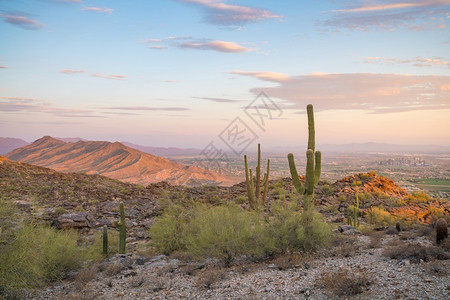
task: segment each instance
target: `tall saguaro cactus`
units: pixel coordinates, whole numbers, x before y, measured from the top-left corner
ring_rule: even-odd
[[[119,253],[121,254],[125,254],[126,252],[126,224],[125,217],[124,206],[123,202],[120,202],[120,216],[121,220],[119,224],[120,228],[119,245]]]
[[[321,151],[315,151],[315,131],[313,107],[311,104],[307,105],[308,127],[308,148],[306,152],[307,162],[306,167],[305,186],[301,182],[295,165],[294,156],[291,152],[288,155],[288,159],[291,176],[294,186],[298,193],[305,195],[305,210],[312,209],[314,205],[313,200],[314,186],[318,184],[320,176],[321,170]]]
[[[267,161],[267,172],[264,174],[262,182],[261,179],[261,153],[260,144],[258,144],[258,156],[257,165],[254,178],[252,170],[248,168],[247,156],[244,154],[244,158],[246,181],[247,193],[250,206],[252,209],[256,209],[262,204],[264,206],[267,195],[269,178],[270,166],[270,160]],[[261,184],[263,187],[263,193],[261,198]]]

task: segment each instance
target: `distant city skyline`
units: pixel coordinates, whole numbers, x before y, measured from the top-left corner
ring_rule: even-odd
[[[305,106],[310,103],[315,106],[316,142],[320,144],[377,143],[450,146],[450,2],[445,0],[373,1],[248,1],[204,0],[123,1],[109,0],[0,0],[0,136],[21,138],[29,142],[46,135],[57,137],[80,137],[91,140],[126,141],[147,146],[190,148],[203,148],[212,142],[219,148],[235,150],[249,143],[261,143],[267,147],[288,147],[305,144],[307,133]],[[246,129],[247,135],[231,141],[241,131]]]

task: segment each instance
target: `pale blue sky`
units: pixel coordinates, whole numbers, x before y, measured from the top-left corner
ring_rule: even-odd
[[[92,140],[129,141],[146,145],[202,148],[214,139],[222,147],[217,137],[235,117],[240,116],[257,134],[260,142],[270,146],[290,146],[304,143],[306,136],[304,107],[311,102],[316,108],[317,138],[319,143],[382,142],[404,144],[450,144],[450,36],[449,31],[450,1],[438,0],[372,1],[292,1],[160,0],[109,1],[61,0],[0,0],[0,136],[16,137],[31,141],[45,135],[64,137],[80,136]],[[284,111],[280,118],[268,120],[263,132],[242,111],[262,90]]]

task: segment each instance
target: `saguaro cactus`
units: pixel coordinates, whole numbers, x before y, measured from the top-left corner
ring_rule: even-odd
[[[103,230],[103,255],[106,256],[108,255],[108,236],[107,225],[104,225]]]
[[[299,194],[310,195],[307,197],[305,197],[305,207],[310,204],[308,201],[314,201],[312,196],[314,191],[314,186],[318,184],[321,172],[321,151],[315,151],[315,133],[314,118],[313,107],[310,103],[308,106],[307,104],[308,128],[308,148],[306,153],[307,159],[306,170],[305,183],[305,187],[301,182],[295,165],[294,156],[291,152],[288,155],[288,159],[291,176],[294,186]]]
[[[120,202],[120,216],[121,220],[119,224],[120,228],[119,245],[119,253],[121,254],[125,254],[126,252],[126,224],[125,217],[124,206],[123,202]]]
[[[264,174],[262,182],[261,179],[261,153],[260,144],[258,144],[258,157],[257,166],[255,172],[255,177],[253,177],[253,173],[251,169],[248,168],[247,156],[244,154],[244,158],[246,181],[247,193],[250,206],[253,209],[257,209],[260,205],[264,205],[267,195],[269,178],[270,166],[270,160],[267,161],[267,172]],[[264,187],[262,197],[261,196],[261,185]]]

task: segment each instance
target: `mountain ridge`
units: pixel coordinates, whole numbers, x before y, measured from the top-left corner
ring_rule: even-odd
[[[88,174],[97,174],[127,182],[144,185],[161,181],[166,181],[172,184],[181,185],[218,184],[228,185],[232,182],[227,178],[212,171],[190,166],[186,166],[168,159],[148,154],[124,145],[120,142],[92,141],[65,142],[49,136],[44,136],[31,144],[14,150],[5,156],[10,159],[53,169],[60,172],[82,172]]]

